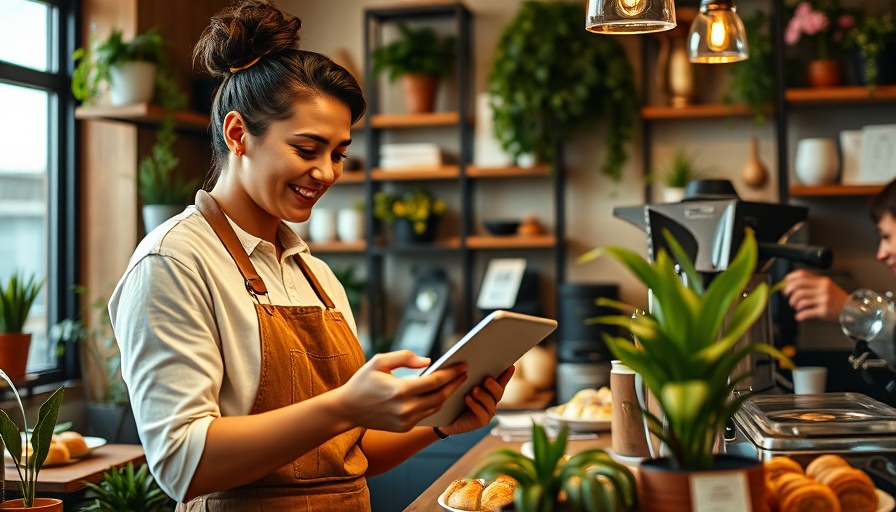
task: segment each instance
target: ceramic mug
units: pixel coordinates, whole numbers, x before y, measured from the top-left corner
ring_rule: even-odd
[[[795,175],[801,183],[808,185],[817,185],[835,182],[839,169],[839,162],[836,143],[832,138],[806,138],[798,141],[797,146],[794,167]]]

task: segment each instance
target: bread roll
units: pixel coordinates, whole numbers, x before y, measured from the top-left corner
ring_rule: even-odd
[[[62,443],[53,440],[50,444],[47,457],[44,462],[44,465],[62,464],[70,461],[71,457],[68,448]]]
[[[852,467],[838,466],[822,472],[819,482],[829,487],[837,496],[843,510],[851,512],[874,512],[878,507],[878,498],[873,481],[864,471]]]
[[[53,438],[57,441],[65,445],[68,448],[71,458],[79,458],[89,453],[89,449],[85,439],[80,433],[72,431],[67,431],[61,433]]]
[[[807,465],[805,473],[809,477],[817,480],[820,473],[833,467],[842,466],[851,467],[848,461],[840,456],[833,454],[826,454],[815,458]]]
[[[446,502],[448,506],[458,509],[468,511],[479,511],[481,507],[481,497],[484,487],[483,483],[478,480],[471,480],[450,494],[447,498]]]
[[[482,493],[480,507],[483,512],[498,512],[513,502],[514,496],[514,487],[505,483],[495,481],[487,486]]]
[[[785,473],[791,472],[801,474],[805,474],[803,467],[796,461],[788,457],[780,456],[782,457],[774,457],[770,460],[766,460],[763,464],[764,468],[765,477],[773,481]]]
[[[837,497],[831,489],[823,484],[806,479],[806,484],[795,487],[789,493],[781,502],[780,508],[780,512],[841,512],[841,507]]]

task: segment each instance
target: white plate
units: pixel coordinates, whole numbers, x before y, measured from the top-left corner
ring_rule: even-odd
[[[96,449],[107,444],[107,440],[100,437],[88,436],[84,436],[85,443],[87,444],[88,451],[85,455],[76,458],[72,457],[68,462],[46,463],[42,467],[51,467],[71,464],[90,456],[91,452]],[[9,452],[4,449],[4,458],[6,465],[14,466],[14,462]]]
[[[447,497],[446,495],[448,488],[438,497],[437,501],[440,506],[447,511],[452,512],[469,512],[463,510],[451,507],[446,504]]]
[[[560,415],[558,411],[558,406],[546,409],[545,414],[546,418],[551,421],[557,423],[562,422],[566,422],[570,431],[585,432],[594,432],[607,431],[611,429],[611,423],[610,419],[600,420],[572,419],[565,418]]]
[[[875,512],[892,512],[896,506],[896,499],[891,495],[884,491],[880,489],[875,489],[878,497],[878,508]]]

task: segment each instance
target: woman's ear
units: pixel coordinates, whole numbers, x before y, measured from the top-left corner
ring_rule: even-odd
[[[242,156],[245,152],[245,144],[246,126],[241,114],[235,111],[231,111],[226,114],[223,124],[222,132],[226,143],[232,153],[238,156]]]

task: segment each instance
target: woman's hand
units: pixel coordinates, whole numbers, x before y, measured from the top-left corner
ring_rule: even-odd
[[[392,376],[390,372],[398,367],[425,368],[430,363],[428,358],[418,356],[407,350],[376,355],[354,374],[347,383],[333,392],[338,394],[341,407],[353,425],[373,429],[400,432],[408,431],[424,418],[437,411],[445,401],[467,377],[465,364],[460,364],[434,372],[426,376],[403,379]],[[498,386],[499,399],[503,386]]]
[[[444,433],[450,435],[472,431],[482,427],[489,423],[496,412],[497,404],[502,398],[505,387],[515,371],[515,367],[511,365],[496,379],[489,377],[479,386],[474,387],[464,399],[469,409],[450,425],[439,429]]]
[[[788,300],[789,305],[795,310],[795,320],[800,321],[815,318],[834,323],[839,322],[839,315],[849,295],[829,278],[825,276],[820,276],[808,271],[800,269],[789,273],[784,278],[785,284],[781,292]]]

